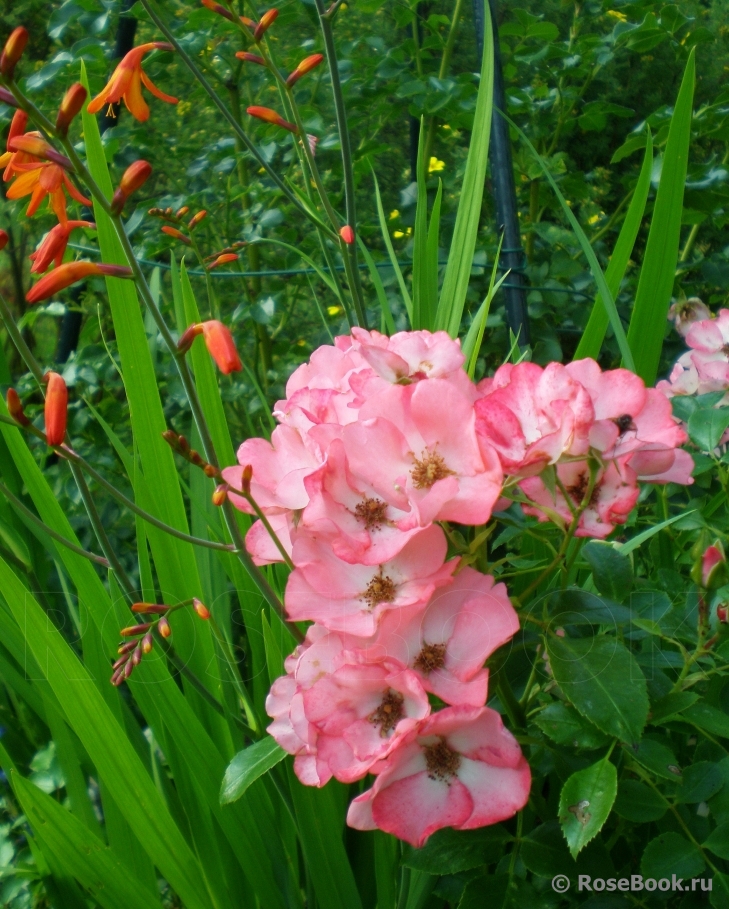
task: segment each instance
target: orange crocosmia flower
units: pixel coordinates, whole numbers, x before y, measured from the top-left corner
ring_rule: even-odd
[[[26,213],[28,217],[34,215],[44,198],[49,196],[49,204],[61,224],[65,226],[68,221],[66,209],[66,192],[76,201],[89,207],[92,202],[79,192],[60,165],[47,161],[39,161],[28,163],[16,163],[12,161],[12,170],[18,175],[6,192],[8,199],[19,199],[30,194],[31,199]]]
[[[117,66],[105,88],[89,104],[87,109],[89,113],[97,113],[106,105],[116,104],[123,100],[127,108],[136,119],[143,122],[149,118],[150,110],[142,95],[141,88],[143,84],[155,97],[172,104],[178,104],[178,99],[159,90],[144,72],[141,65],[142,59],[145,54],[154,49],[173,50],[172,46],[163,42],[151,42],[137,47],[127,53]]]
[[[28,256],[33,263],[31,274],[41,274],[45,272],[53,261],[57,267],[62,264],[67,245],[72,231],[78,228],[96,228],[94,223],[82,220],[70,220],[63,224],[58,224],[48,232],[34,253]]]

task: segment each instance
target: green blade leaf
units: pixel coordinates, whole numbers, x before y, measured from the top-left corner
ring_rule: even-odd
[[[357,238],[358,246],[368,267],[370,278],[375,289],[387,332],[390,336],[396,332],[396,328],[391,308],[379,271],[369,250],[358,234]]]
[[[638,742],[647,719],[649,705],[645,678],[631,653],[619,642],[613,638],[605,636],[574,639],[551,636],[546,639],[551,670],[557,682],[577,710],[601,730],[631,744]]]
[[[628,341],[635,358],[635,369],[647,385],[653,385],[656,379],[666,325],[666,317],[673,289],[676,265],[678,260],[684,192],[692,123],[692,109],[695,79],[695,48],[690,52],[671,122],[663,163],[662,171],[628,333]]]
[[[453,339],[458,336],[470,278],[484,192],[493,108],[494,53],[493,32],[488,5],[485,10],[485,37],[481,73],[472,134],[453,235],[435,320],[435,328],[447,330]]]
[[[605,308],[623,358],[624,365],[635,372],[633,356],[615,304],[614,298],[591,244],[568,204],[542,156],[538,153],[524,132],[508,117],[502,113],[507,122],[514,129],[540,166],[557,197],[565,215],[573,230],[587,260],[601,299]]]
[[[226,769],[220,793],[220,804],[228,804],[235,801],[242,796],[251,784],[286,757],[286,753],[276,742],[272,737],[268,736],[239,752],[232,760]]]
[[[629,262],[641,224],[650,188],[653,163],[653,142],[651,133],[648,128],[645,156],[631,202],[605,273],[605,279],[614,298],[617,296]],[[608,313],[602,298],[598,295],[593,305],[589,319],[574,356],[575,360],[589,357],[597,360],[609,322]]]
[[[405,307],[412,327],[413,325],[413,303],[409,293],[392,244],[383,206],[378,182],[373,169],[372,174],[374,183],[376,203],[380,227],[385,245],[398,282]]]
[[[17,773],[11,773],[13,788],[33,830],[40,843],[53,854],[69,875],[78,881],[104,909],[160,909],[159,896],[145,887],[104,843],[60,804]]]
[[[609,815],[617,794],[617,769],[606,757],[593,765],[571,775],[562,788],[559,807],[560,824],[572,855],[575,859],[579,853],[601,830]]]

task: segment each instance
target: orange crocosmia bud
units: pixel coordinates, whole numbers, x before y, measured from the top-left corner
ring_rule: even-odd
[[[354,231],[351,226],[345,225],[340,229],[339,234],[341,238],[346,244],[350,245],[355,242],[355,235]]]
[[[151,628],[152,622],[140,624],[124,628],[120,632],[120,636],[125,637],[130,637],[145,633]]]
[[[253,468],[251,464],[247,464],[242,471],[241,488],[244,494],[248,496],[250,495],[251,487],[251,483],[253,475]]]
[[[127,197],[142,187],[152,173],[152,166],[147,161],[139,160],[129,166],[125,171],[120,182],[120,188]]]
[[[65,382],[60,374],[50,371],[44,376],[47,386],[44,411],[46,439],[49,446],[57,446],[62,444],[66,434],[68,399],[68,390]]]
[[[142,650],[145,655],[150,653],[153,648],[153,637],[150,631],[144,637],[141,644]]]
[[[208,270],[212,270],[217,267],[237,260],[239,256],[235,253],[223,253],[207,266]]]
[[[86,99],[88,93],[85,87],[79,83],[75,83],[66,92],[59,108],[56,120],[56,128],[60,135],[66,136],[71,123],[81,110]]]
[[[63,264],[51,271],[37,282],[27,293],[26,300],[30,303],[38,302],[47,298],[79,281],[91,276],[102,276],[122,278],[131,278],[133,274],[132,269],[127,266],[114,265],[102,263],[93,263],[88,261],[81,260]]]
[[[192,217],[188,223],[188,228],[191,230],[195,228],[207,215],[207,210],[201,210]]]
[[[308,73],[321,64],[324,59],[323,54],[315,54],[307,57],[299,63],[295,70],[287,78],[286,83],[289,87],[293,86],[300,78]]]
[[[276,112],[270,108],[258,106],[251,106],[247,108],[247,113],[254,117],[285,129],[294,133],[299,132],[296,126],[283,118]]]
[[[201,0],[203,5],[210,10],[235,23],[235,16],[227,9],[220,4],[215,2],[212,0]]]
[[[193,607],[199,617],[203,619],[210,619],[211,614],[207,607],[197,598],[193,598]]]
[[[222,506],[227,499],[227,486],[224,484],[219,484],[216,488],[212,496],[212,503],[216,506]]]
[[[6,398],[7,409],[11,417],[22,426],[26,426],[30,425],[30,419],[25,415],[22,403],[15,389],[11,387],[8,390]]]
[[[189,206],[182,206],[175,214],[176,218],[181,218],[185,216],[189,211]]]
[[[72,167],[70,160],[65,156],[56,151],[52,146],[39,136],[32,134],[19,135],[8,140],[7,146],[10,151],[17,152],[23,152],[36,158],[50,161],[70,171]]]
[[[105,88],[90,103],[87,109],[88,113],[97,113],[106,105],[116,104],[123,100],[127,108],[136,119],[144,123],[149,117],[149,108],[142,95],[141,88],[143,84],[155,97],[172,104],[178,104],[178,99],[159,90],[144,72],[141,64],[143,56],[154,49],[173,51],[172,45],[162,42],[151,42],[137,47],[127,53],[117,66]]]
[[[239,51],[234,55],[239,59],[248,62],[254,63],[262,66],[266,66],[266,60],[259,55],[248,52],[243,51]]]
[[[189,351],[195,338],[203,332],[202,323],[197,323],[191,325],[183,332],[178,341],[177,347],[180,352],[185,353]],[[178,441],[179,437],[175,440]]]
[[[0,57],[0,74],[8,79],[12,79],[15,67],[20,59],[28,41],[29,35],[28,31],[23,27],[16,27],[8,38]]]
[[[5,247],[9,241],[9,236],[6,231],[0,229],[0,251],[2,251]]]
[[[276,19],[279,14],[277,8],[272,8],[263,14],[254,31],[254,40],[258,43],[268,29]]]
[[[45,236],[36,250],[29,257],[33,263],[31,274],[41,274],[45,272],[53,261],[57,267],[62,264],[65,251],[72,231],[78,228],[96,229],[96,225],[92,222],[80,220],[70,220],[63,224],[58,224]]]
[[[230,330],[222,322],[215,320],[210,320],[202,323],[202,332],[208,350],[223,375],[242,370],[242,364]]]
[[[191,243],[190,239],[177,229],[168,225],[163,225],[160,230],[169,236],[170,236],[189,246]]]
[[[28,114],[24,111],[19,109],[14,113],[9,130],[7,140],[8,144],[6,147],[10,152],[9,141],[17,136],[25,134],[28,121]]]
[[[162,637],[166,638],[170,637],[172,631],[171,627],[167,618],[163,616],[159,620],[157,624],[157,629]]]
[[[241,23],[247,27],[252,29],[256,27],[256,22],[248,17],[244,16],[239,17]]]

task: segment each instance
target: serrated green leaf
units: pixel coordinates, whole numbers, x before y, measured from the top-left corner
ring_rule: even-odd
[[[221,788],[220,797],[221,804],[228,804],[235,801],[242,796],[251,784],[286,757],[286,752],[280,747],[272,737],[268,736],[242,750],[235,756],[227,767]]]
[[[718,792],[724,785],[723,773],[717,764],[707,761],[699,761],[686,767],[683,771],[681,788],[678,793],[678,801],[687,804],[694,804],[708,800]]]
[[[659,793],[645,784],[634,780],[620,780],[618,792],[613,809],[619,816],[635,823],[646,823],[658,820],[665,814],[669,807],[668,801]]]
[[[573,858],[600,832],[611,811],[617,792],[617,769],[606,757],[592,766],[572,774],[565,783],[560,794],[559,815],[561,827]]]
[[[721,858],[729,861],[729,822],[723,822],[716,827],[702,845]]]
[[[641,860],[640,869],[644,878],[652,878],[656,880],[666,879],[671,880],[673,875],[679,878],[689,878],[697,876],[704,870],[705,864],[699,848],[677,833],[670,832],[662,834],[651,841],[645,849]]]
[[[558,744],[570,745],[575,748],[586,750],[592,750],[605,746],[609,741],[609,737],[587,720],[580,716],[576,710],[561,702],[551,703],[535,717],[534,721],[545,734]]]
[[[622,602],[631,590],[633,582],[633,572],[631,560],[623,553],[618,550],[610,543],[604,541],[592,540],[583,548],[582,553],[592,568],[594,583],[600,593],[618,602]]]
[[[700,409],[691,414],[688,421],[688,432],[692,442],[702,451],[711,452],[717,447],[722,436],[729,425],[729,407],[714,409]]]
[[[553,636],[547,637],[547,647],[551,669],[557,682],[578,711],[606,733],[631,744],[639,741],[646,721],[649,707],[646,682],[638,664],[628,650],[617,640],[604,635],[591,638],[570,639]]]

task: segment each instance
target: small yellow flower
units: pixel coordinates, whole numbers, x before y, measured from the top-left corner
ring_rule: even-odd
[[[298,347],[306,347],[307,343],[305,339],[301,339],[296,342]]]
[[[394,210],[390,213],[389,218],[389,220],[393,220],[397,219],[400,215],[400,214],[399,210]]]
[[[328,315],[332,317],[336,316],[342,312],[342,308],[337,305],[332,305],[327,307],[327,311]]]
[[[434,156],[430,158],[428,169],[428,173],[435,173],[443,171],[445,167],[445,162],[440,160]]]
[[[624,13],[614,10],[608,10],[607,15],[622,22],[626,21],[627,17]]]
[[[177,112],[178,116],[183,116],[190,110],[192,106],[191,102],[182,101],[177,104]]]
[[[394,238],[399,239],[405,236],[404,232],[400,230],[397,230],[393,232],[393,234]]]
[[[451,130],[451,129],[450,125],[446,124],[442,124],[441,128],[445,130]]]
[[[589,225],[593,225],[598,222],[600,218],[600,214],[594,214],[588,218],[588,223]]]

